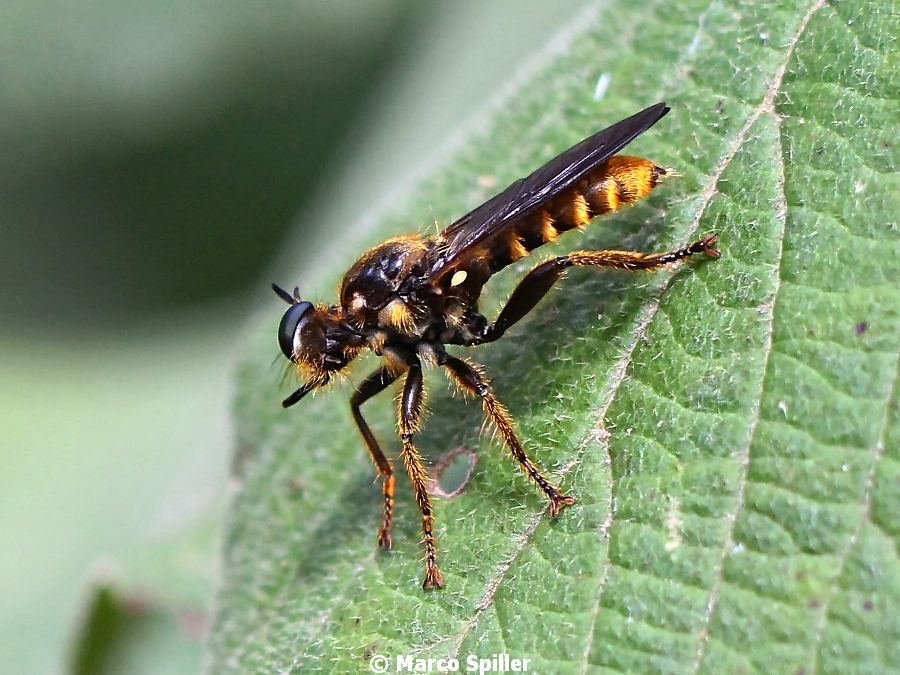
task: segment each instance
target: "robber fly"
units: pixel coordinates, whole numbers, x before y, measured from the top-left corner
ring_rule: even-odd
[[[289,306],[278,327],[279,348],[296,366],[304,384],[283,401],[283,407],[292,406],[313,390],[325,385],[365,348],[382,357],[382,365],[358,385],[350,399],[353,418],[383,483],[384,513],[377,537],[379,547],[390,550],[395,486],[394,470],[361,414],[361,405],[402,377],[403,387],[398,403],[401,455],[421,511],[425,553],[424,589],[444,586],[439,568],[427,469],[414,442],[423,409],[423,363],[443,367],[460,390],[480,397],[486,419],[497,429],[516,462],[548,498],[551,517],[576,501],[546,479],[525,453],[506,408],[497,400],[481,366],[445,352],[445,345],[471,346],[495,341],[532,310],[567,269],[574,266],[611,267],[632,270],[653,270],[701,253],[718,259],[715,233],[677,250],[651,254],[618,250],[578,251],[540,263],[522,279],[495,320],[490,324],[478,309],[478,299],[491,276],[567,230],[582,228],[596,215],[613,211],[648,195],[667,171],[646,159],[615,154],[670,111],[660,102],[585,139],[433,236],[410,235],[390,239],[365,252],[342,278],[337,305],[314,304],[273,284],[274,290]]]

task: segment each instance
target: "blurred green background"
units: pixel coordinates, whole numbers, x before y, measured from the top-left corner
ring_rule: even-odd
[[[514,82],[536,50],[566,48],[543,43],[561,27],[576,23],[585,2],[559,4],[506,0],[444,4],[394,0],[248,3],[141,3],[104,0],[75,4],[12,0],[0,6],[0,369],[4,384],[0,391],[0,657],[8,673],[188,673],[200,670],[228,484],[230,371],[245,326],[254,314],[276,324],[281,310],[267,283],[302,284],[304,269],[328,263],[327,251],[365,241],[366,205],[401,199],[420,176],[454,148],[454,133],[477,125],[500,90]],[[278,368],[272,368],[273,406],[278,406]]]

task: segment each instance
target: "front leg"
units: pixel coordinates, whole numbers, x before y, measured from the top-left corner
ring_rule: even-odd
[[[390,463],[381,450],[373,434],[361,413],[360,407],[365,401],[381,392],[397,379],[398,375],[384,367],[369,375],[356,389],[350,399],[352,413],[354,420],[375,465],[382,479],[384,506],[382,524],[378,532],[378,544],[383,549],[388,551],[391,547],[391,528],[393,512],[395,479],[393,475],[393,470]]]
[[[423,589],[439,588],[443,587],[443,577],[437,566],[437,548],[433,530],[433,518],[430,498],[427,489],[428,475],[421,456],[412,441],[414,435],[418,430],[423,400],[423,378],[421,364],[418,358],[413,356],[406,375],[402,396],[399,401],[399,428],[402,445],[402,456],[414,490],[416,500],[422,514],[422,525],[425,549],[425,574]]]

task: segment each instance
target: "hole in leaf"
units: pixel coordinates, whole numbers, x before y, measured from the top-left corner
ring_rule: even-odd
[[[477,454],[461,445],[443,454],[434,465],[433,476],[430,481],[430,491],[434,496],[446,499],[454,498],[463,492],[471,480],[477,461]]]

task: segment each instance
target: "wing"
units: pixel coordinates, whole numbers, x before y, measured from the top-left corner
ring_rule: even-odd
[[[516,181],[503,191],[450,225],[442,234],[443,243],[437,248],[429,270],[432,277],[437,276],[444,267],[466,251],[520,221],[549,200],[564,191],[620,150],[664,116],[669,110],[665,103],[660,102],[608,127],[565,151],[526,177]]]

